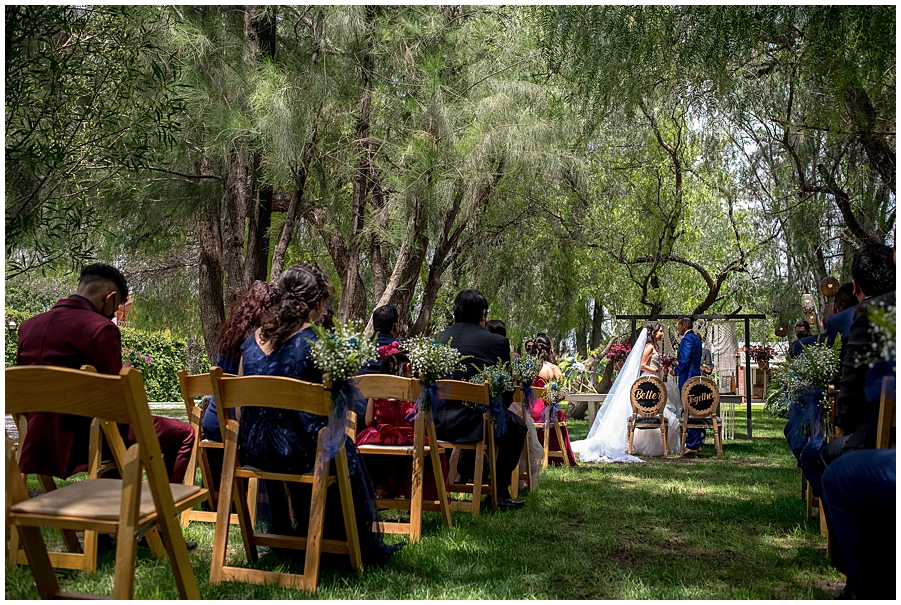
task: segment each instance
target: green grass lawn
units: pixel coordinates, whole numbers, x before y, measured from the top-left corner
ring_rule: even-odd
[[[782,435],[783,420],[774,420],[753,408],[754,440],[725,441],[723,460],[717,460],[710,432],[701,456],[691,459],[650,459],[644,464],[584,464],[574,468],[550,468],[542,474],[540,488],[526,497],[526,508],[513,512],[486,512],[476,520],[463,513],[453,513],[453,528],[443,528],[436,513],[425,513],[423,540],[396,553],[384,567],[355,572],[323,569],[316,598],[330,599],[830,599],[839,585],[839,575],[829,564],[817,521],[806,519],[800,493],[800,476]],[[213,586],[208,583],[212,540],[212,525],[193,523],[184,534],[200,544],[190,555],[203,599],[247,599],[308,598],[304,593],[279,588],[231,583]],[[139,551],[135,596],[139,598],[178,598],[166,559],[156,560],[143,547]],[[101,552],[98,573],[89,575],[70,571],[57,572],[65,590],[111,593],[114,551]],[[38,598],[28,568],[6,568],[7,599]],[[232,528],[230,562],[243,565],[245,560],[238,531]],[[260,561],[267,568],[294,565],[292,561],[269,554]],[[571,421],[572,439],[584,438],[588,430],[586,421]],[[743,418],[746,410],[739,405],[736,416]]]

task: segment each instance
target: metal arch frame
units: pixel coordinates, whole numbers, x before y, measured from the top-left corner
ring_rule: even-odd
[[[730,315],[714,314],[697,314],[683,313],[676,315],[632,315],[624,314],[615,316],[617,320],[626,319],[631,321],[631,334],[636,333],[637,320],[676,320],[685,316],[691,317],[695,320],[744,320],[745,336],[745,346],[749,347],[750,320],[756,320],[767,319],[765,314],[734,314]],[[751,400],[751,371],[750,356],[745,354],[745,401],[747,413],[747,439],[752,439]]]

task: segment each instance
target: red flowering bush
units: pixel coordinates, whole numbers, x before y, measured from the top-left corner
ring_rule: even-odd
[[[631,350],[631,345],[627,343],[617,344],[610,347],[607,353],[607,359],[615,364],[624,362]]]

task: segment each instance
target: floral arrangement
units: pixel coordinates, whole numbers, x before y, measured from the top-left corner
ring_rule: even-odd
[[[325,450],[331,458],[336,454],[344,439],[345,433],[346,415],[345,411],[348,405],[359,415],[365,413],[366,400],[350,380],[361,367],[376,356],[376,344],[370,339],[365,337],[360,326],[351,322],[346,324],[336,324],[332,332],[317,323],[312,326],[317,338],[312,344],[311,352],[315,366],[323,372],[323,383],[331,392],[332,406],[329,417],[329,422],[321,438]]]
[[[514,379],[519,381],[523,385],[531,385],[540,372],[543,362],[539,356],[524,355],[511,361],[510,366],[511,373]]]
[[[325,381],[339,382],[345,381],[354,376],[361,367],[377,356],[376,346],[373,341],[365,337],[362,330],[357,324],[352,322],[345,324],[336,324],[333,332],[317,324],[311,325],[318,338],[312,345],[312,355],[315,365],[323,372]]]
[[[442,344],[424,336],[417,336],[405,340],[401,345],[411,360],[414,375],[426,383],[432,383],[448,376],[459,370],[465,369],[461,362],[466,358],[461,356],[459,351],[448,344]]]
[[[465,368],[461,362],[469,357],[461,356],[459,351],[451,346],[452,339],[446,345],[424,336],[407,338],[401,345],[410,359],[414,375],[418,377],[424,386],[413,413],[420,411],[436,413],[441,404],[441,398],[435,382]]]
[[[561,401],[565,400],[569,393],[568,387],[561,381],[553,381],[545,385],[544,392],[544,399],[546,404],[546,408],[542,413],[542,420],[545,424],[547,431],[550,424],[555,417]]]
[[[607,359],[615,364],[623,363],[626,359],[631,351],[632,346],[628,343],[622,343],[620,344],[616,344],[611,346],[607,353]]]
[[[513,391],[515,387],[510,368],[510,364],[499,360],[497,364],[480,369],[473,365],[477,373],[468,380],[476,384],[488,383],[490,401],[489,410],[490,417],[495,429],[495,434],[498,438],[506,433],[506,417],[503,413],[503,406],[502,397],[505,392]]]
[[[672,355],[668,354],[664,354],[660,356],[660,362],[664,375],[668,374],[668,373],[676,361],[676,358]]]
[[[783,364],[775,368],[767,396],[766,409],[774,416],[787,415],[792,407],[804,407],[809,402],[811,393],[816,397],[815,404],[818,408],[815,412],[820,418],[823,436],[831,434],[832,428],[829,422],[829,401],[826,394],[827,386],[834,381],[840,369],[841,335],[838,334],[832,346],[820,345],[809,346],[803,345],[804,353],[794,358],[790,358]],[[808,423],[802,423],[801,428],[806,431],[809,427]],[[815,411],[808,411],[807,416],[813,416]]]
[[[776,353],[775,349],[767,345],[757,345],[747,347],[747,352],[751,359],[759,363],[764,363],[775,357]]]

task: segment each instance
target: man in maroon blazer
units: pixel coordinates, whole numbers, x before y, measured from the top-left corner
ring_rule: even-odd
[[[112,321],[118,307],[128,298],[128,286],[123,274],[111,265],[95,264],[84,268],[81,273],[76,294],[59,301],[51,310],[24,321],[18,331],[17,365],[51,365],[77,369],[85,364],[93,365],[100,374],[118,374],[122,368],[121,337],[119,329]],[[29,413],[28,429],[19,463],[22,472],[43,474],[64,478],[87,469],[90,424],[92,419],[67,414]],[[193,428],[186,422],[154,416],[154,422],[170,480],[175,483],[182,483],[190,456],[194,437]],[[126,447],[136,442],[133,427],[129,426],[125,437]]]

